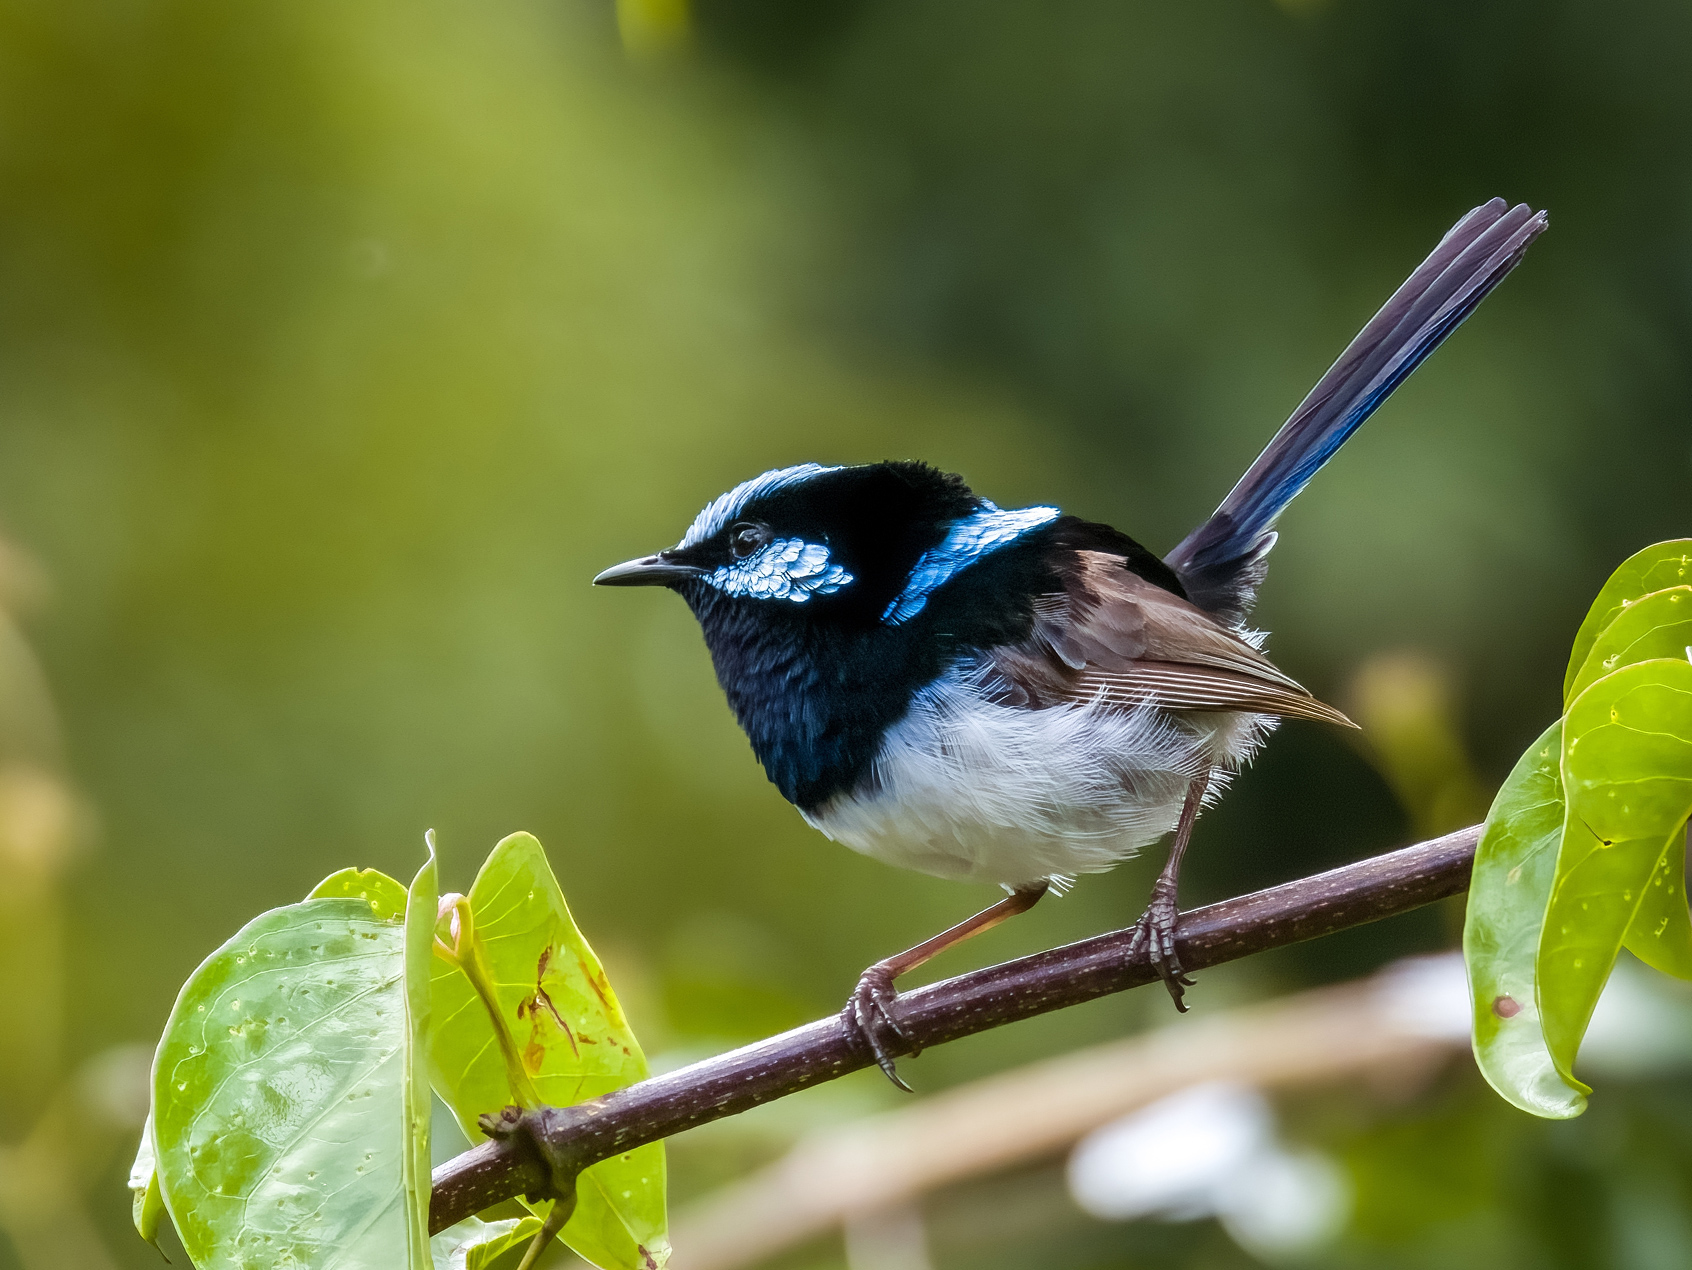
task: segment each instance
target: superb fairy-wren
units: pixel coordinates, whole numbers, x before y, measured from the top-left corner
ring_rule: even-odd
[[[1263,577],[1278,515],[1398,384],[1467,317],[1547,226],[1546,215],[1496,199],[1464,216],[1344,351],[1211,516],[1162,559],[1120,531],[1042,506],[1003,511],[960,479],[913,461],[837,468],[810,464],[766,472],[721,496],[699,513],[678,546],[601,572],[598,585],[663,585],[680,593],[698,618],[723,691],[770,779],[813,827],[863,854],[941,877],[998,882],[1010,893],[1001,903],[864,973],[842,1013],[846,1028],[899,1084],[883,1031],[901,1036],[893,979],[955,943],[1031,906],[1055,883],[1110,867],[1174,829],[1175,839],[1130,946],[1130,958],[1146,953],[1182,1009],[1183,977],[1174,940],[1178,870],[1196,817],[1285,717],[1350,724],[1272,664],[1246,621]]]

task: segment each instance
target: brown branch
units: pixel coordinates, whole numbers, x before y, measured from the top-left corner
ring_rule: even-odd
[[[1426,1010],[1427,976],[1456,954],[1395,962],[1367,979],[1313,989],[1250,1006],[1206,1010],[1190,1020],[1159,1010],[1170,1022],[1127,1037],[1057,1055],[910,1101],[892,1110],[807,1134],[782,1158],[714,1191],[670,1219],[670,1235],[676,1247],[670,1270],[724,1270],[764,1263],[784,1250],[861,1220],[871,1228],[915,1211],[925,1193],[1058,1154],[1105,1124],[1192,1086],[1216,1081],[1245,1084],[1265,1091],[1317,1086],[1368,1073],[1370,1092],[1406,1094],[1434,1076],[1451,1054],[1468,1048],[1468,1031],[1438,1030]],[[1406,987],[1413,984],[1416,1008],[1407,1008]]]
[[[564,1192],[583,1168],[634,1148],[834,1079],[872,1063],[871,1057],[853,1046],[838,1019],[832,1017],[577,1105],[487,1121],[498,1137],[447,1162],[434,1172],[430,1227],[435,1233],[479,1211],[518,1194]],[[1479,828],[1475,827],[1317,875],[1183,914],[1176,942],[1183,966],[1194,971],[1402,913],[1466,890]],[[1156,975],[1143,960],[1126,961],[1130,931],[1118,931],[918,988],[900,997],[900,1020],[916,1044],[924,1048],[1155,981]]]

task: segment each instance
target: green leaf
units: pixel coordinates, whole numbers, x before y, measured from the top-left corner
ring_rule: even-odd
[[[1683,830],[1665,852],[1643,895],[1639,906],[1624,938],[1624,946],[1638,958],[1659,971],[1683,979],[1692,979],[1692,916],[1689,912],[1686,891],[1686,844]]]
[[[1654,659],[1685,659],[1692,642],[1692,586],[1678,586],[1640,596],[1616,612],[1594,642],[1570,684],[1566,699],[1570,701],[1601,677],[1627,665]]]
[[[1609,623],[1600,631],[1570,687],[1571,699],[1608,673],[1645,660],[1686,658],[1692,642],[1692,586],[1675,586],[1640,596],[1611,613]],[[1688,912],[1685,888],[1685,853],[1681,850],[1664,853],[1624,939],[1625,946],[1653,967],[1680,978],[1692,978],[1692,916]],[[1668,562],[1659,561],[1652,572],[1659,575],[1684,563],[1680,556],[1672,556]]]
[[[532,1239],[542,1226],[541,1220],[533,1215],[487,1223],[473,1217],[459,1223],[438,1235],[430,1242],[436,1270],[483,1270],[502,1254]]]
[[[491,1012],[457,962],[437,957],[434,979],[434,1021],[430,1045],[437,1090],[469,1135],[478,1136],[477,1116],[523,1100],[518,1084],[531,1085],[534,1095],[550,1105],[571,1105],[645,1078],[646,1062],[595,955],[577,929],[539,843],[529,834],[514,834],[499,843],[479,873],[467,901],[472,921],[462,933],[460,961],[479,956],[492,999]],[[607,1270],[658,1270],[668,1258],[665,1213],[665,1163],[661,1144],[653,1144],[593,1166],[578,1181],[577,1206],[560,1237],[583,1258]],[[510,1076],[501,1049],[512,1053],[520,1071]]]
[[[129,1175],[129,1187],[132,1192],[132,1220],[142,1239],[157,1248],[159,1225],[165,1210],[155,1165],[152,1117],[150,1111],[143,1127],[137,1154]]]
[[[154,1142],[162,1196],[186,1250],[199,1270],[296,1265],[322,1270],[391,1270],[410,1243],[405,1186],[407,1135],[404,1131],[407,1018],[404,926],[374,915],[368,899],[322,898],[271,911],[252,921],[194,972],[175,1004],[154,1064]]]
[[[1521,1109],[1550,1119],[1580,1115],[1586,1104],[1584,1087],[1566,1081],[1558,1072],[1541,1033],[1535,986],[1535,962],[1543,919],[1552,888],[1564,817],[1560,769],[1562,720],[1557,721],[1528,748],[1502,786],[1488,813],[1477,848],[1464,929],[1464,951],[1474,1011],[1473,1048],[1480,1071],[1499,1094]]]
[[[1562,770],[1566,812],[1555,880],[1545,916],[1536,965],[1538,1001],[1546,1043],[1560,1073],[1573,1084],[1573,1064],[1592,1011],[1665,854],[1677,843],[1692,807],[1692,666],[1684,658],[1646,661],[1619,670],[1593,683],[1572,703],[1564,720]]]
[[[1621,611],[1643,596],[1674,587],[1692,584],[1692,539],[1658,543],[1637,552],[1614,571],[1594,601],[1574,640],[1564,683],[1565,706],[1578,694],[1573,689],[1577,678],[1599,636]]]
[[[403,949],[406,1052],[403,1083],[403,1100],[406,1147],[401,1164],[409,1224],[408,1245],[411,1270],[431,1270],[432,1263],[428,1230],[431,1189],[430,1133],[432,1106],[428,1066],[428,1047],[433,965],[432,949],[437,911],[437,867],[433,831],[424,836],[429,857],[410,887],[405,908]]]
[[[374,869],[347,868],[327,877],[314,888],[307,898],[352,898],[366,901],[376,916],[393,921],[401,921],[407,910],[407,889],[398,881]]]

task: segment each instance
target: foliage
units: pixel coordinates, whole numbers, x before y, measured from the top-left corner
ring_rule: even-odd
[[[1474,1006],[1476,1060],[1489,1081],[1510,1102],[1544,1117],[1563,1118],[1581,1114],[1590,1090],[1573,1072],[1581,1039],[1622,946],[1662,972],[1692,980],[1692,920],[1687,907],[1685,831],[1692,804],[1692,585],[1692,539],[1649,546],[1623,563],[1600,591],[1576,637],[1565,681],[1565,714],[1528,749],[1504,783],[1482,829],[1469,898],[1465,942]]]
[[[692,60],[628,70],[603,0],[493,6],[1,2],[0,523],[52,569],[52,607],[25,620],[63,704],[70,761],[47,769],[98,812],[97,833],[71,835],[44,902],[0,859],[0,1114],[12,1149],[87,1058],[123,1041],[154,1039],[186,974],[218,940],[353,858],[408,879],[415,831],[430,823],[479,848],[450,887],[465,890],[486,846],[520,823],[554,848],[579,833],[568,890],[651,1054],[675,1063],[836,1009],[857,967],[959,918],[979,897],[827,847],[770,791],[724,706],[690,618],[653,597],[598,603],[584,583],[598,567],[673,540],[697,505],[770,462],[925,457],[965,472],[1001,503],[1055,502],[1165,549],[1215,503],[1277,422],[1453,213],[1494,192],[1533,198],[1561,217],[1557,240],[1408,385],[1289,516],[1261,611],[1281,664],[1338,704],[1359,650],[1412,647],[1437,653],[1459,688],[1458,722],[1488,795],[1554,710],[1545,697],[1579,611],[1632,546],[1684,533],[1692,263],[1692,77],[1683,74],[1692,7],[1669,0],[1564,5],[1210,0],[1040,7],[1013,1],[701,0]],[[1412,833],[1390,792],[1342,739],[1291,726],[1201,824],[1186,899],[1220,898],[1386,849]],[[1595,1132],[1625,1091],[1606,1073],[1599,1106],[1579,1121],[1530,1124],[1535,1142],[1582,1141],[1625,1157],[1544,1190],[1611,1260],[1628,1233],[1692,1219],[1683,1201],[1629,1222],[1652,1184],[1692,1196],[1692,1173]],[[977,1264],[1191,1264],[1144,1249],[1167,1233],[1100,1229],[1086,1258],[1050,1251],[1082,1222],[1054,1191],[1036,1238],[1020,1186],[934,1233],[937,1265],[972,1231]],[[1206,977],[1207,1008],[1360,973],[1448,936],[1431,910]],[[1127,999],[1000,1032],[919,1060],[930,1089],[1114,1036],[1166,1007]],[[1138,913],[1156,857],[1151,854],[1004,928],[939,971],[1084,937]],[[768,1157],[773,1118],[671,1147],[672,1183],[695,1193]],[[102,1164],[77,1161],[87,1216],[118,1266],[155,1268]],[[891,1096],[867,1079],[780,1109],[781,1125],[867,1113]],[[1495,1268],[1493,1251],[1462,1244],[1426,1264]],[[56,1242],[28,1270],[82,1269]],[[1462,1153],[1467,1135],[1429,1152],[1430,1171]]]
[[[183,987],[154,1060],[153,1110],[131,1176],[137,1230],[151,1243],[167,1211],[192,1261],[201,1268],[291,1265],[327,1270],[391,1266],[402,1247],[410,1270],[472,1270],[541,1230],[537,1219],[466,1223],[431,1240],[428,1236],[430,1081],[471,1133],[478,1115],[511,1103],[567,1105],[645,1076],[645,1063],[596,958],[576,929],[538,841],[520,833],[496,846],[470,896],[436,897],[434,852],[409,889],[376,871],[344,870],[324,880],[304,901],[262,914],[203,963]],[[586,1176],[563,1239],[605,1270],[653,1270],[666,1260],[663,1149],[656,1145],[603,1164]]]
[[[501,841],[482,867],[468,896],[450,896],[443,955],[436,960],[432,988],[439,1022],[429,1035],[436,1087],[468,1135],[474,1135],[477,1115],[510,1102],[526,1107],[570,1105],[645,1078],[646,1061],[594,953],[578,931],[537,839],[521,832]],[[652,1144],[586,1169],[578,1183],[576,1207],[559,1236],[584,1258],[600,1266],[632,1266],[644,1270],[668,1257],[664,1220],[665,1163],[662,1144]],[[550,1201],[535,1207],[544,1217]]]
[[[430,1245],[437,1270],[483,1270],[505,1252],[531,1240],[541,1229],[541,1219],[532,1216],[485,1222],[477,1218],[467,1219],[435,1237]]]

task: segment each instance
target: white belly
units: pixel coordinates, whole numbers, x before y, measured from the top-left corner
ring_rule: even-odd
[[[1089,704],[1034,710],[996,704],[985,697],[966,674],[957,674],[926,689],[888,734],[866,780],[805,816],[815,828],[854,850],[895,865],[942,877],[1020,886],[1049,877],[1104,871],[1174,828],[1192,777],[1208,766],[1214,771],[1207,801],[1215,797],[1276,721],[1250,714],[1172,715],[1149,706],[1128,710]]]

